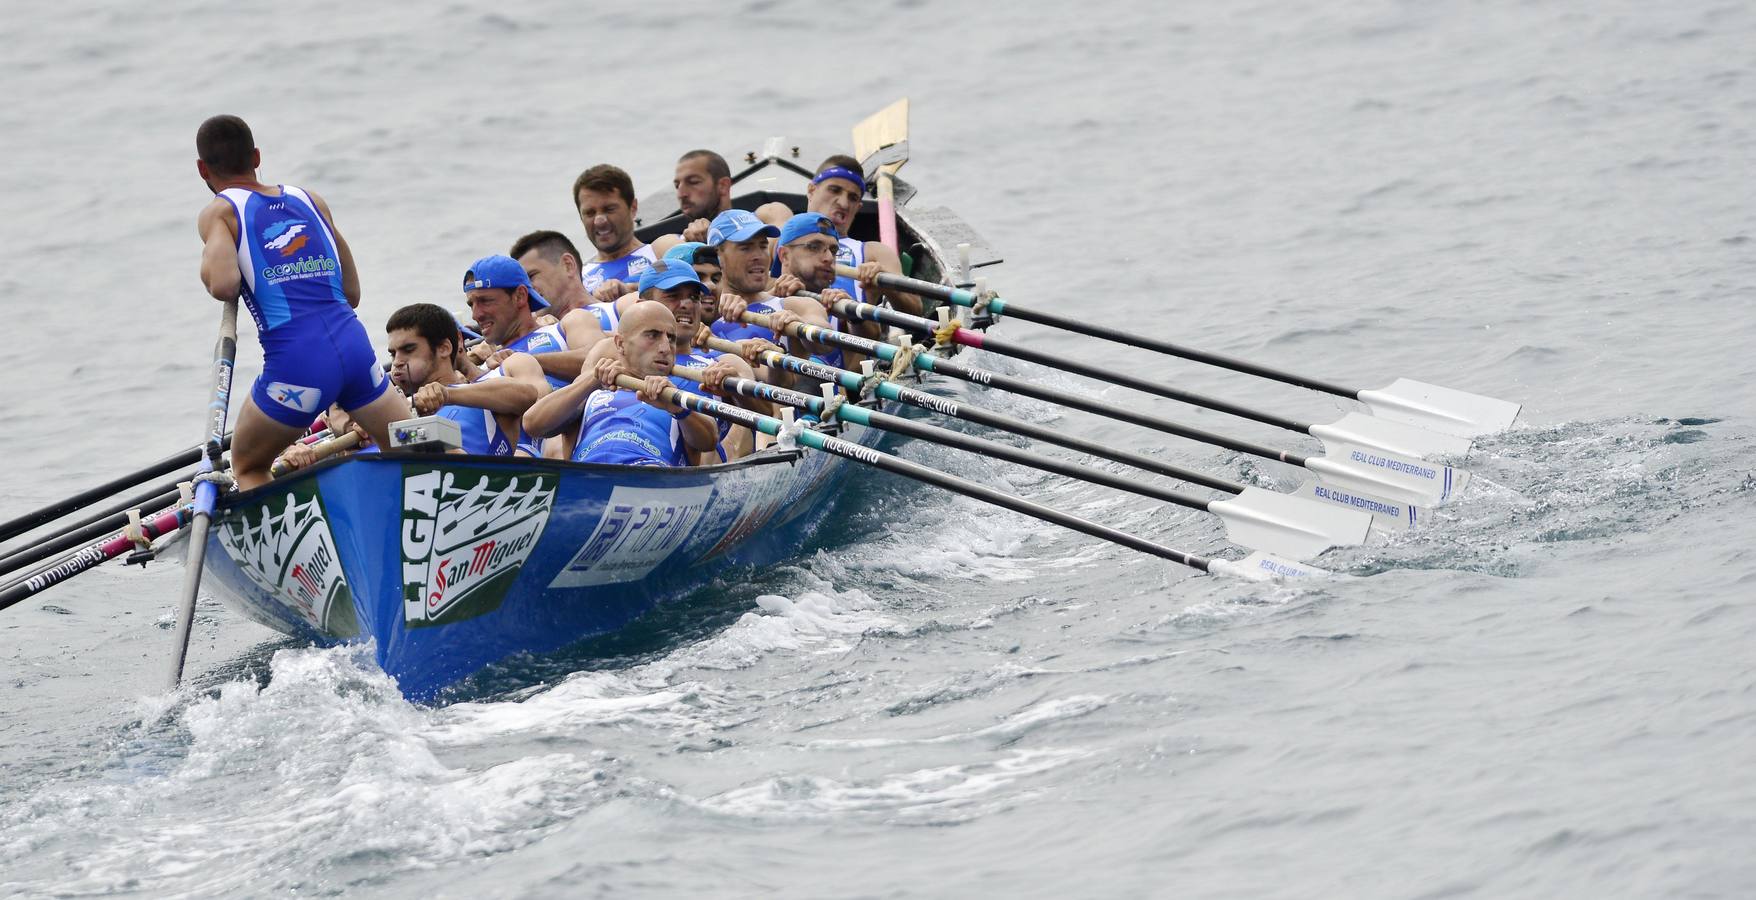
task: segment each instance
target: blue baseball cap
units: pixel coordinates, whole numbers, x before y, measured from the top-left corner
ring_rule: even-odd
[[[530,309],[534,311],[549,308],[549,304],[532,284],[522,265],[508,256],[500,254],[483,257],[475,261],[465,273],[463,287],[465,292],[482,289],[501,289],[510,291],[521,285],[527,289]]]
[[[708,286],[699,279],[690,263],[684,260],[671,258],[668,256],[640,276],[637,290],[642,295],[652,288],[669,289],[686,284],[695,284],[705,294]]]
[[[737,242],[747,241],[759,235],[775,237],[781,232],[775,226],[764,223],[749,211],[738,209],[731,209],[720,213],[712,221],[709,228],[708,246],[715,247],[728,241]]]
[[[472,327],[473,321],[467,320],[461,315],[453,311],[452,315],[462,337],[466,340],[480,340],[483,336]]]
[[[708,244],[701,242],[684,242],[676,245],[666,252],[665,259],[679,259],[692,264],[696,262],[698,251],[708,248]]]
[[[792,216],[779,230],[779,244],[785,246],[804,236],[815,234],[825,234],[839,241],[841,236],[831,220],[820,213],[807,212]]]

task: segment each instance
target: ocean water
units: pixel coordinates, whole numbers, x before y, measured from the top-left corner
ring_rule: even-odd
[[[180,567],[94,570],[0,617],[0,895],[519,897],[1741,897],[1756,892],[1756,442],[1756,213],[1749,177],[1756,160],[1756,9],[1732,3],[1602,3],[890,4],[846,10],[787,0],[676,9],[550,3],[366,8],[320,0],[297,9],[203,2],[13,9],[0,74],[0,306],[16,326],[13,377],[0,382],[0,520],[156,459],[197,439],[218,308],[198,287],[193,130],[207,114],[235,111],[255,126],[266,175],[325,195],[361,264],[368,327],[417,299],[453,304],[460,267],[535,227],[579,231],[566,189],[585,165],[623,164],[643,196],[666,185],[676,155],[698,145],[738,154],[771,135],[844,143],[848,126],[901,95],[912,99],[910,178],[926,203],[952,207],[1006,257],[992,284],[1013,299],[1369,387],[1407,376],[1525,403],[1516,428],[1476,443],[1469,492],[1423,531],[1323,556],[1335,579],[1275,586],[1214,579],[882,475],[858,474],[835,521],[789,565],[726,577],[613,638],[486,671],[442,705],[409,705],[359,649],[312,650],[202,603],[185,691],[162,694]],[[1171,507],[917,443],[901,453],[1179,547],[1222,550],[1219,527]],[[1340,400],[1011,321],[998,334],[1310,420],[1339,416]],[[1038,403],[992,394],[985,405],[1231,477],[1291,488],[1293,470]],[[977,362],[1296,450],[1311,446],[1284,432],[981,356]],[[260,364],[246,325],[241,381]]]

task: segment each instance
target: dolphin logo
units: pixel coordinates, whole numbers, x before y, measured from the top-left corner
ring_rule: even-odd
[[[263,230],[262,237],[265,242],[264,249],[277,251],[283,257],[291,256],[304,246],[310,238],[304,233],[308,226],[306,222],[296,219],[288,219],[276,222]]]

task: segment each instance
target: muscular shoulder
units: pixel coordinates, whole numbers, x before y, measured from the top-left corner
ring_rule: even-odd
[[[212,228],[223,227],[235,237],[237,227],[236,223],[237,217],[232,203],[226,199],[216,195],[211,202],[204,206],[198,215],[198,232],[204,239],[209,237]]]
[[[516,378],[533,379],[543,379],[543,371],[540,364],[530,353],[517,352],[510,355],[502,362],[501,367],[507,376]]]

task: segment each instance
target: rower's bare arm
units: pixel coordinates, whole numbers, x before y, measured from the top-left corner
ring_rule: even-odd
[[[307,191],[320,212],[324,217],[335,240],[339,261],[342,268],[343,291],[351,307],[357,308],[361,298],[361,284],[357,269],[348,244],[335,224],[333,216],[325,201],[316,193]]]
[[[667,234],[657,237],[651,244],[653,255],[658,259],[664,259],[667,252],[683,240],[680,236]]]
[[[216,300],[227,301],[237,299],[240,293],[242,278],[238,263],[234,212],[230,203],[217,196],[212,203],[204,207],[198,218],[198,230],[203,242],[200,276],[205,288]]]
[[[487,410],[494,413],[523,414],[540,398],[540,391],[530,383],[511,377],[489,379],[465,385],[449,387],[446,392],[448,401],[455,405]]]
[[[912,315],[922,315],[924,308],[922,300],[918,295],[892,289],[878,288],[875,284],[867,287],[868,294],[875,294],[881,302],[886,302],[897,311]],[[880,242],[867,242],[865,249],[865,260],[869,263],[877,263],[881,271],[892,274],[902,275],[902,270],[900,258],[895,250]]]
[[[619,357],[613,341],[601,341],[589,353],[578,374],[572,382],[541,397],[524,413],[523,424],[525,431],[535,437],[545,438],[560,434],[572,422],[576,421],[588,396],[600,386],[596,371],[600,361]]]
[[[794,215],[792,208],[786,204],[778,201],[771,201],[760,206],[754,211],[754,215],[765,224],[772,225],[779,227]]]

